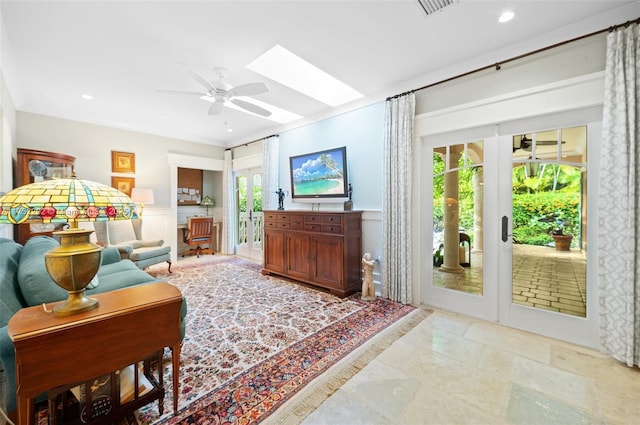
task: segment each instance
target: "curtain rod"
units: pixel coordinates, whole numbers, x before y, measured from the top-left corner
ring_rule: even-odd
[[[483,71],[488,69],[495,68],[497,71],[501,69],[501,65],[549,50],[587,38],[606,32],[612,32],[623,26],[627,27],[632,24],[640,24],[640,18],[636,18],[635,20],[630,20],[623,23],[580,36],[532,51],[516,56],[494,64],[488,65],[451,77],[411,90],[393,96],[387,97],[387,101],[409,94],[445,83]]]
[[[226,151],[241,147],[245,147],[251,144],[259,142],[267,139],[271,137],[279,136],[279,134],[275,133],[277,134],[274,134],[257,139],[253,141],[248,142],[244,144],[236,146],[230,148],[226,148],[225,151]]]

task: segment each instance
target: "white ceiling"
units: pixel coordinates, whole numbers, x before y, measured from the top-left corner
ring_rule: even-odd
[[[46,1],[0,0],[1,22],[4,26],[0,64],[17,110],[223,146],[234,146],[358,106],[460,73],[640,16],[640,0],[530,1],[463,0],[427,17],[415,0],[367,1],[296,0],[284,1]],[[367,98],[335,110],[246,69],[246,65],[278,43],[363,93]],[[158,89],[196,91],[203,89],[177,63],[186,63],[214,80],[213,67],[228,68],[227,82],[233,85],[263,80],[271,90],[255,98],[306,117],[302,121],[285,126],[229,108],[224,116],[207,116],[209,103],[194,97],[157,93]],[[507,8],[517,13],[511,23],[499,24],[497,18]],[[81,94],[93,95],[93,101],[82,100]],[[225,119],[234,132],[226,132]]]

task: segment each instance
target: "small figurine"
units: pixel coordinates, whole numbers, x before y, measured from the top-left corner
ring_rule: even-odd
[[[278,210],[284,210],[283,201],[284,203],[285,192],[280,188],[275,192],[278,196]]]
[[[371,259],[371,254],[367,252],[364,255],[362,259],[362,264],[364,271],[364,276],[361,300],[372,301],[376,299],[375,290],[373,279],[373,271],[375,264],[375,260]]]
[[[353,188],[352,190],[352,186],[349,182],[348,187],[348,200],[344,202],[344,211],[351,211],[353,207],[352,196]]]

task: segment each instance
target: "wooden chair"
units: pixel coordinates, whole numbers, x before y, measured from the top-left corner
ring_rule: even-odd
[[[188,220],[188,225],[186,229],[183,229],[183,242],[190,246],[194,246],[196,247],[183,252],[182,254],[183,258],[187,254],[191,255],[195,253],[199,257],[201,253],[211,253],[213,256],[215,253],[212,248],[213,238],[213,217],[190,217]],[[201,245],[208,245],[208,248],[202,248]]]

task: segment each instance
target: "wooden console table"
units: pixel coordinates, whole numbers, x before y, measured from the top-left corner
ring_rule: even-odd
[[[180,318],[182,295],[178,288],[167,283],[161,282],[126,288],[92,296],[100,301],[99,307],[92,311],[65,317],[55,317],[38,306],[21,309],[8,322],[8,333],[15,346],[18,421],[19,425],[32,425],[35,418],[35,397],[50,389],[108,374],[149,357],[164,347],[170,347],[172,352],[173,398],[173,410],[177,412],[181,339]],[[52,303],[46,307],[51,310],[56,303]]]

